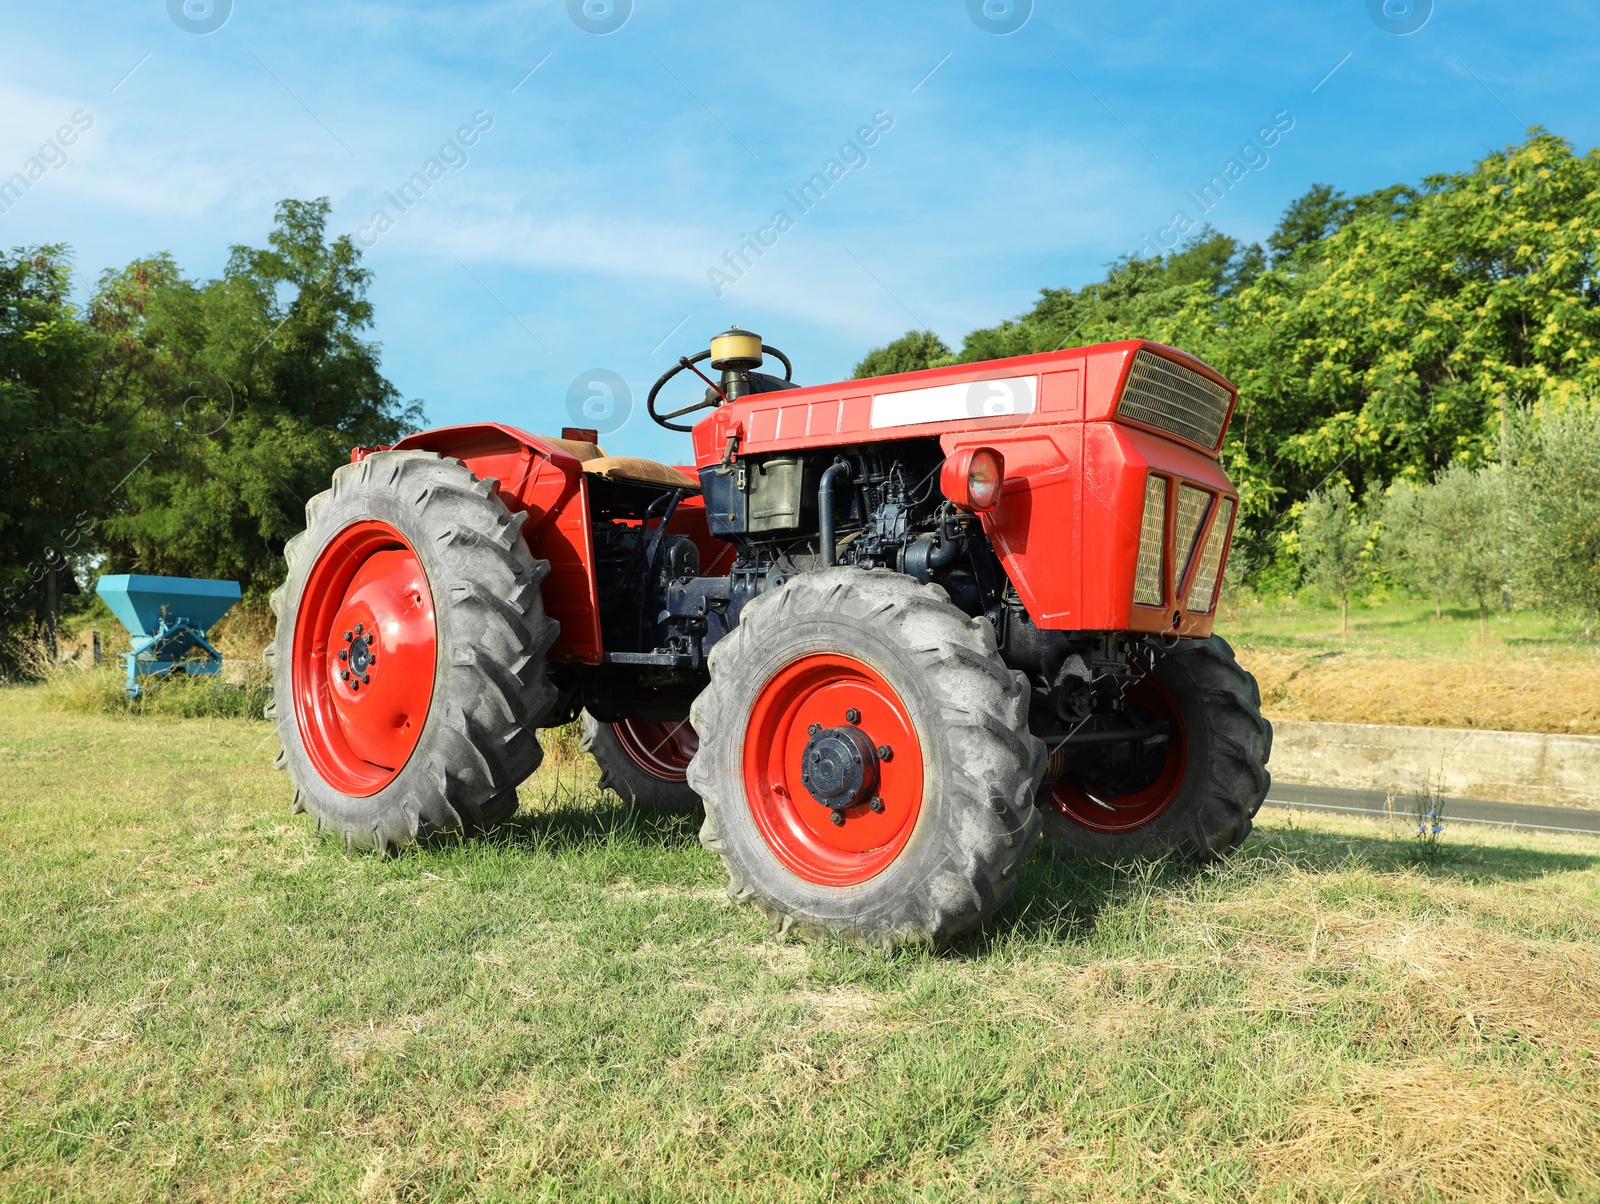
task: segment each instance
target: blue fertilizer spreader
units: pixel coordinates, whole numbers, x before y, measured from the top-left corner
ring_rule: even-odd
[[[140,677],[164,677],[179,672],[193,677],[220,673],[222,656],[206,638],[207,633],[242,597],[238,582],[230,581],[125,574],[101,577],[95,589],[132,636],[131,651],[122,657],[127,670],[126,692],[135,700],[141,694]]]

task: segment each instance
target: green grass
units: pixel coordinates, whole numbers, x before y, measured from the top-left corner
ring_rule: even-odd
[[[1274,813],[1227,869],[1199,874],[1030,859],[1017,895],[984,933],[941,957],[778,942],[753,911],[726,902],[722,867],[697,845],[693,822],[629,819],[578,760],[561,756],[523,791],[525,813],[492,839],[437,844],[391,860],[350,855],[290,815],[267,724],[50,710],[40,688],[0,690],[0,768],[12,788],[0,818],[0,1189],[6,1199],[723,1199],[1388,1199],[1600,1197],[1600,842],[1449,829],[1437,859],[1422,858],[1406,829]]]
[[[1347,651],[1354,648],[1373,655],[1409,658],[1436,657],[1478,657],[1483,651],[1476,608],[1446,607],[1438,618],[1432,602],[1394,601],[1372,606],[1351,606],[1349,633],[1341,633],[1339,609],[1284,601],[1223,608],[1216,630],[1237,645],[1284,651]],[[1487,647],[1498,651],[1530,653],[1552,658],[1591,661],[1600,656],[1600,642],[1586,637],[1569,619],[1543,611],[1522,609],[1489,615]]]

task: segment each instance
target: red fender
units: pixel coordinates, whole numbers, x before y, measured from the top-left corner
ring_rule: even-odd
[[[428,450],[459,459],[479,478],[495,480],[497,494],[511,511],[528,514],[522,533],[533,555],[549,562],[552,570],[541,586],[545,612],[560,624],[560,634],[550,653],[550,660],[599,664],[603,656],[588,493],[580,460],[546,439],[503,424],[481,423],[437,428],[406,436],[394,448]]]
[[[459,459],[479,478],[495,480],[498,495],[511,511],[529,515],[522,534],[533,555],[549,562],[552,568],[541,589],[546,613],[560,623],[560,634],[550,653],[551,661],[601,664],[604,651],[600,623],[588,480],[578,459],[555,442],[500,423],[477,423],[438,428],[407,435],[394,448],[426,450]],[[710,535],[701,498],[692,494],[681,501],[668,530],[693,540],[699,552],[702,575],[726,574],[735,554],[734,545]],[[352,458],[360,460],[367,450],[357,449]]]

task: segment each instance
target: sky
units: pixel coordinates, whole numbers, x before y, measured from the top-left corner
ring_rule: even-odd
[[[1251,3],[1094,5],[1053,0],[793,0],[788,4],[655,0],[489,0],[483,3],[149,0],[47,4],[0,4],[0,181],[38,155],[53,166],[0,215],[0,246],[69,243],[84,297],[101,271],[165,250],[194,278],[220,274],[232,244],[263,245],[279,199],[329,197],[331,235],[348,234],[364,249],[385,375],[437,425],[491,419],[552,435],[565,425],[598,426],[607,452],[686,461],[689,441],[652,425],[643,401],[657,375],[734,323],[789,353],[802,384],[844,379],[865,352],[913,328],[931,328],[955,347],[967,331],[1028,310],[1041,288],[1085,285],[1120,255],[1160,251],[1200,219],[1244,241],[1264,240],[1289,202],[1317,181],[1354,193],[1461,169],[1541,125],[1584,151],[1600,143],[1600,6],[1573,0],[1255,0]],[[680,381],[668,393],[682,405],[696,394]]]

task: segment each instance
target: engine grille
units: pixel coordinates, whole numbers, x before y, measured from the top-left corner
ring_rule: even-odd
[[[1210,449],[1215,448],[1220,438],[1231,400],[1229,392],[1203,376],[1142,349],[1137,354],[1118,407],[1117,416],[1159,428]]]

